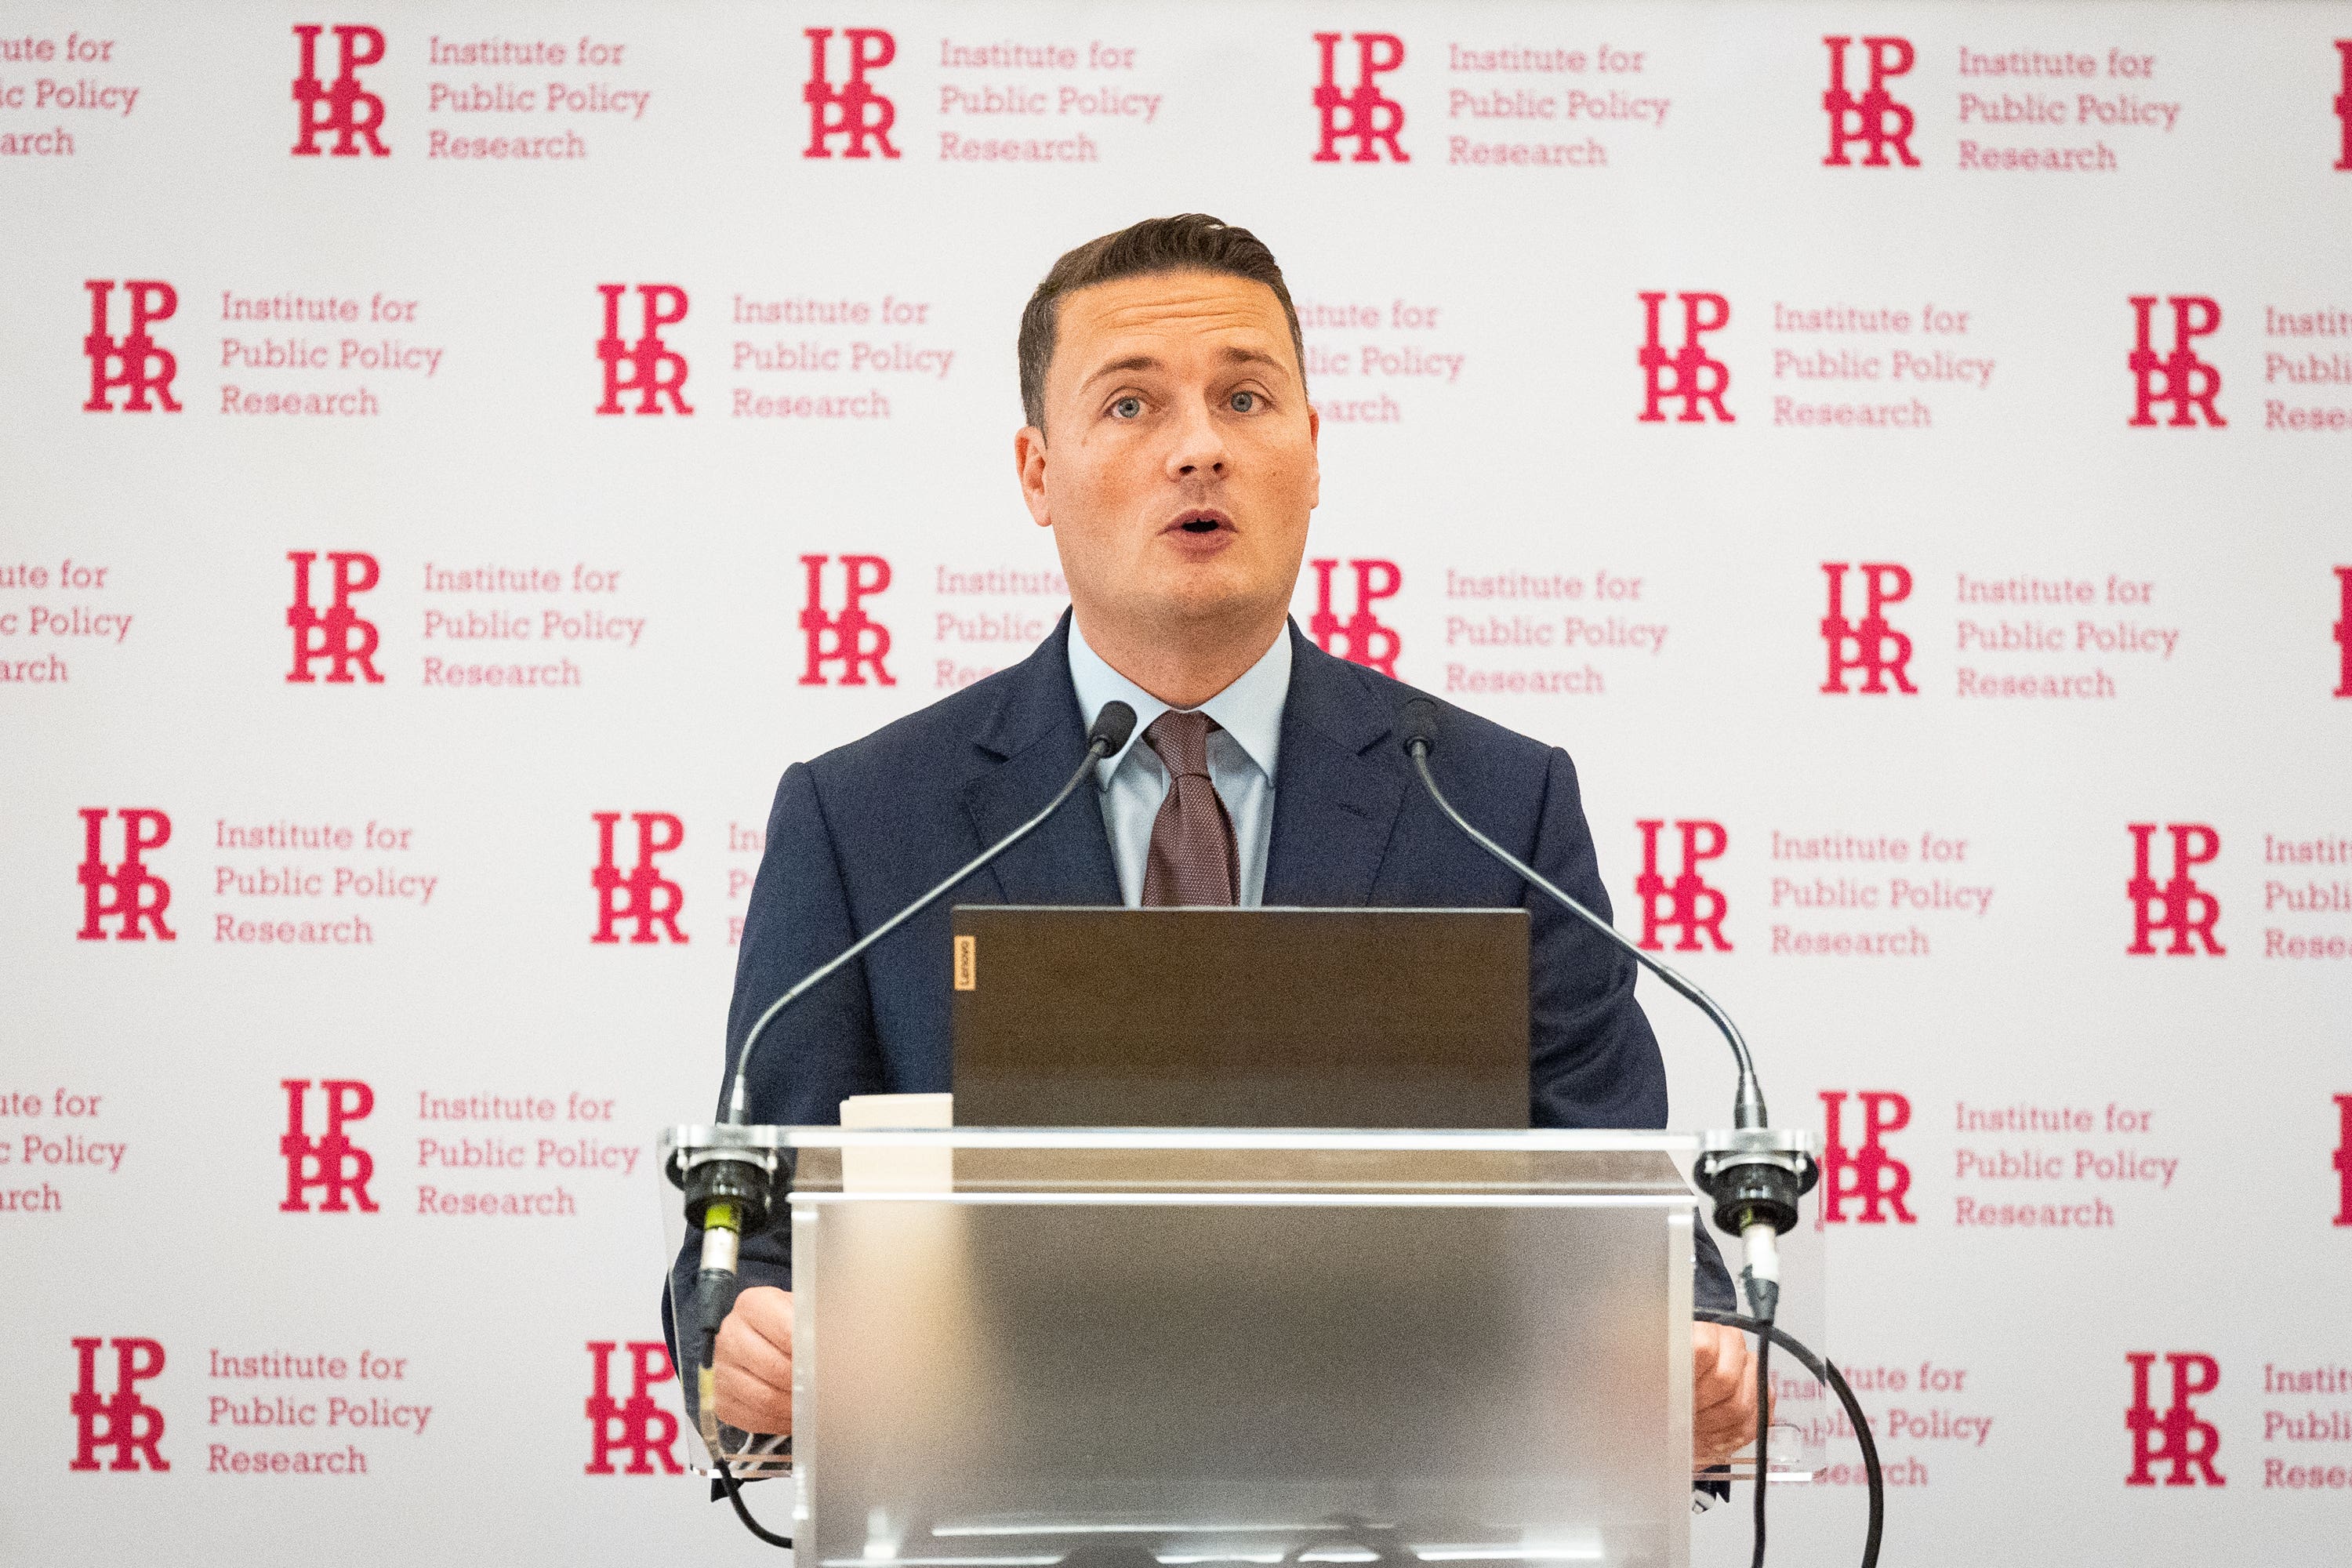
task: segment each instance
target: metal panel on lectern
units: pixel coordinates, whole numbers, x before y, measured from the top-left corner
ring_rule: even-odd
[[[805,1128],[791,1203],[797,1320],[794,1397],[800,1550],[811,1564],[1168,1565],[1235,1560],[1338,1563],[1528,1560],[1664,1564],[1685,1561],[1690,1475],[1691,1195],[1677,1171],[1689,1140],[1644,1134],[942,1131],[871,1134]]]

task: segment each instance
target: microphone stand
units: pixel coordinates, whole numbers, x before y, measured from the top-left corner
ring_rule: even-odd
[[[738,1293],[740,1237],[763,1232],[772,1213],[773,1152],[752,1149],[740,1135],[748,1120],[748,1070],[753,1053],[772,1022],[783,1011],[1035,831],[1058,811],[1101,760],[1121,751],[1136,729],[1137,716],[1131,706],[1117,700],[1104,705],[1087,733],[1086,756],[1055,796],[1037,813],[779,996],[756,1018],[736,1057],[725,1110],[710,1146],[681,1152],[680,1166],[671,1176],[684,1190],[687,1222],[703,1232],[693,1304],[698,1352],[697,1390],[699,1431],[738,1514],[755,1534],[772,1544],[792,1545],[789,1539],[766,1531],[748,1513],[727,1460],[715,1412],[715,1340]]]
[[[1776,1339],[1797,1350],[1797,1342],[1775,1327],[1780,1284],[1777,1240],[1798,1223],[1797,1200],[1817,1183],[1819,1172],[1805,1132],[1772,1129],[1748,1043],[1724,1009],[1695,984],[1619,932],[1612,924],[1481,831],[1444,797],[1429,766],[1440,712],[1433,699],[1416,695],[1403,703],[1399,723],[1402,745],[1429,796],[1447,819],[1487,853],[1574,915],[1698,1007],[1723,1034],[1739,1069],[1732,1131],[1706,1133],[1692,1179],[1713,1202],[1716,1226],[1742,1239],[1742,1279],[1753,1314],[1735,1325],[1753,1331],[1758,1338],[1753,1564],[1761,1568],[1765,1554],[1770,1353]],[[1864,1443],[1872,1510],[1864,1559],[1864,1568],[1874,1568],[1877,1555],[1884,1489],[1874,1445]],[[1808,1367],[1827,1365],[1802,1352]],[[1709,1314],[1706,1321],[1723,1322],[1725,1316]]]

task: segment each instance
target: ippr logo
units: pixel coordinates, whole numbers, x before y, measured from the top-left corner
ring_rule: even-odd
[[[114,813],[122,822],[123,856],[111,868],[104,860],[103,832],[108,808],[80,808],[85,831],[86,855],[77,877],[84,890],[85,918],[77,940],[104,940],[103,921],[117,921],[114,936],[121,941],[144,941],[151,931],[159,941],[177,940],[163,918],[171,902],[171,886],[142,860],[145,854],[169,843],[172,831],[170,817],[163,811],[147,808],[121,808]]]
[[[875,682],[887,687],[898,684],[883,662],[891,647],[890,631],[865,609],[865,601],[887,590],[893,577],[887,559],[871,555],[845,554],[841,557],[845,599],[838,613],[824,609],[824,569],[832,558],[824,554],[804,554],[799,558],[806,574],[806,597],[798,622],[806,640],[804,668],[797,684],[811,686],[831,684],[824,667],[837,663],[843,667],[836,683],[845,686],[866,685],[869,667]]]
[[[2221,1443],[2217,1427],[2194,1414],[2192,1399],[2215,1391],[2220,1376],[2217,1360],[2209,1354],[2168,1352],[2163,1358],[2169,1367],[2172,1404],[2160,1415],[2151,1405],[2150,1372],[2158,1357],[2154,1352],[2126,1352],[2132,1371],[2133,1401],[2126,1418],[2132,1438],[2133,1464],[2126,1486],[2155,1486],[2154,1467],[2169,1465],[2165,1486],[2196,1485],[2200,1475],[2204,1485],[2219,1487],[2227,1483],[2212,1463]]]
[[[1662,874],[1659,863],[1659,837],[1666,823],[1654,819],[1636,822],[1643,837],[1643,868],[1634,887],[1643,907],[1643,934],[1638,945],[1647,951],[1662,951],[1661,931],[1679,930],[1675,951],[1701,952],[1700,933],[1705,932],[1716,952],[1731,952],[1732,945],[1723,933],[1720,926],[1727,912],[1727,900],[1721,890],[1706,882],[1699,868],[1704,862],[1720,858],[1727,848],[1727,835],[1722,824],[1708,820],[1677,820],[1674,825],[1680,837],[1682,870],[1670,883]]]
[[[2333,636],[2339,647],[2339,683],[2333,695],[2337,698],[2352,698],[2352,566],[2337,566],[2333,569],[2339,584],[2339,618],[2333,627]]]
[[[158,1449],[165,1427],[162,1412],[140,1397],[135,1385],[157,1376],[166,1364],[164,1348],[153,1339],[118,1337],[110,1341],[115,1353],[115,1388],[105,1394],[99,1388],[97,1357],[103,1342],[96,1337],[72,1339],[79,1363],[79,1384],[69,1404],[78,1426],[78,1447],[70,1471],[99,1471],[98,1450],[112,1447],[115,1457],[103,1468],[114,1471],[167,1471],[172,1468]]]
[[[1860,622],[1849,621],[1844,611],[1843,588],[1849,563],[1823,563],[1821,567],[1828,581],[1827,612],[1819,626],[1828,647],[1828,674],[1821,691],[1826,694],[1847,694],[1847,674],[1859,671],[1864,678],[1859,690],[1867,694],[1886,694],[1890,675],[1895,690],[1907,695],[1918,694],[1906,671],[1915,648],[1909,636],[1893,628],[1884,615],[1885,606],[1907,600],[1914,583],[1908,568],[1897,563],[1864,562],[1858,567],[1864,577],[1865,605]]]
[[[2195,426],[2200,411],[2207,426],[2221,427],[2228,424],[2214,405],[2221,383],[2218,368],[2196,354],[2192,340],[2216,332],[2222,318],[2217,300],[2206,296],[2169,296],[2167,300],[2173,314],[2173,345],[2168,353],[2159,355],[2153,345],[2153,313],[2158,301],[2157,296],[2131,296],[2129,301],[2135,310],[2137,339],[2128,363],[2136,378],[2136,407],[2129,426],[2152,426],[2158,424],[2153,411],[2156,404],[2170,404],[2173,411],[2164,423],[2171,426]]]
[[[152,323],[170,319],[176,311],[179,298],[171,283],[152,279],[130,279],[121,284],[128,298],[128,331],[120,340],[109,333],[110,299],[115,284],[108,279],[87,279],[85,285],[91,297],[90,328],[83,346],[90,365],[90,393],[82,408],[95,412],[113,411],[112,390],[119,387],[128,390],[122,411],[148,412],[158,403],[164,412],[182,412],[182,405],[170,390],[178,370],[174,354],[155,343],[148,330]]]
[[[2352,171],[2352,39],[2334,40],[2341,58],[2342,88],[2333,105],[2341,127],[2341,142],[2338,160],[2334,166],[2337,171]]]
[[[371,590],[380,582],[380,566],[373,555],[353,552],[328,552],[333,601],[322,611],[314,607],[311,595],[311,568],[319,552],[288,552],[287,559],[293,563],[293,599],[285,617],[293,636],[292,667],[285,679],[289,683],[317,683],[319,679],[310,667],[320,658],[330,661],[326,684],[352,684],[354,665],[368,684],[381,684],[383,679],[372,660],[380,642],[376,625],[360,616],[351,605],[352,595]]]
[[[678,416],[690,416],[695,410],[684,401],[682,391],[688,371],[687,357],[668,347],[659,330],[684,321],[689,301],[684,289],[669,284],[637,284],[640,300],[639,336],[633,343],[622,337],[621,307],[628,284],[601,284],[596,287],[603,299],[604,331],[597,344],[597,355],[603,365],[604,395],[597,415],[622,415],[622,395],[625,392],[637,395],[636,415],[662,415],[664,399]]]
[[[367,1188],[374,1171],[371,1153],[352,1143],[345,1127],[371,1116],[375,1100],[371,1086],[360,1080],[320,1080],[317,1085],[324,1109],[324,1131],[315,1138],[308,1133],[306,1110],[312,1080],[286,1079],[279,1083],[287,1097],[287,1125],[279,1145],[287,1168],[286,1192],[279,1212],[310,1213],[310,1189],[322,1188],[319,1212],[379,1212]]]
[[[385,36],[376,26],[338,24],[331,28],[336,43],[337,74],[332,82],[322,82],[318,72],[318,45],[321,25],[295,25],[292,30],[299,40],[299,73],[293,82],[292,95],[299,111],[299,134],[292,156],[320,156],[319,137],[331,132],[335,139],[331,156],[357,157],[362,139],[371,157],[387,156],[389,150],[377,133],[385,118],[383,98],[363,89],[357,76],[358,68],[380,63],[385,56]]]
[[[677,923],[683,901],[682,887],[661,874],[655,864],[656,856],[677,850],[684,841],[681,818],[667,812],[635,812],[629,814],[636,828],[636,864],[625,874],[615,859],[615,831],[622,814],[615,812],[592,813],[598,828],[599,860],[591,876],[598,896],[598,928],[592,943],[613,944],[621,941],[614,929],[620,921],[635,921],[636,929],[628,940],[635,944],[653,944],[662,940],[655,929],[658,924],[670,942],[684,943],[689,940]]]
[[[610,1361],[620,1342],[588,1342],[585,1346],[594,1362],[593,1391],[585,1404],[593,1436],[592,1457],[584,1469],[590,1475],[650,1475],[657,1473],[653,1461],[658,1458],[661,1473],[678,1475],[684,1472],[673,1451],[679,1431],[677,1415],[658,1406],[649,1392],[654,1385],[674,1380],[675,1371],[662,1341],[626,1342],[630,1361],[631,1391],[625,1400],[615,1401],[611,1393]],[[629,1456],[625,1469],[616,1471],[611,1458],[617,1450]]]
[[[2339,1211],[2332,1223],[2335,1226],[2352,1227],[2352,1094],[2337,1094],[2333,1097],[2339,1114],[2339,1144],[2332,1162],[2339,1181]]]
[[[1843,1117],[1845,1091],[1820,1091],[1825,1117],[1822,1208],[1823,1223],[1845,1223],[1850,1203],[1861,1205],[1855,1222],[1864,1224],[1896,1223],[1909,1226],[1918,1222],[1905,1202],[1912,1177],[1907,1163],[1890,1155],[1884,1147],[1883,1137],[1906,1128],[1912,1116],[1908,1097],[1892,1090],[1858,1091],[1864,1119],[1861,1148],[1850,1151],[1844,1144]]]
[[[1355,609],[1343,620],[1334,608],[1333,572],[1341,563],[1335,558],[1309,562],[1317,575],[1317,606],[1309,621],[1309,631],[1320,648],[1396,679],[1395,663],[1402,647],[1400,633],[1379,619],[1374,607],[1378,601],[1397,595],[1402,584],[1401,569],[1393,561],[1360,558],[1347,563],[1354,576]]]
[[[875,89],[867,75],[890,64],[897,54],[894,35],[883,29],[843,28],[848,75],[839,88],[833,86],[828,67],[829,43],[834,28],[804,28],[810,46],[811,71],[803,94],[810,111],[810,142],[803,155],[809,160],[835,157],[831,143],[835,137],[847,139],[842,156],[852,159],[870,159],[877,145],[885,158],[895,160],[902,156],[887,134],[896,121],[894,100]]]
[[[2219,833],[2207,824],[2165,824],[2171,840],[2173,863],[2170,877],[2160,885],[2153,879],[2151,844],[2158,824],[2127,824],[2135,844],[2135,872],[2126,889],[2135,910],[2135,936],[2127,952],[2135,956],[2157,952],[2151,939],[2158,931],[2170,932],[2168,955],[2194,955],[2193,937],[2208,956],[2226,953],[2214,932],[2220,911],[2219,900],[2194,880],[2190,869],[2216,859],[2220,846]]]
[[[1313,35],[1320,53],[1320,79],[1312,98],[1320,118],[1320,142],[1313,162],[1340,162],[1336,143],[1348,140],[1357,143],[1349,161],[1360,163],[1381,161],[1381,147],[1385,146],[1388,159],[1400,163],[1411,160],[1397,140],[1405,120],[1402,104],[1382,93],[1375,79],[1402,66],[1406,49],[1398,35],[1381,33],[1357,33],[1352,36],[1357,50],[1357,83],[1344,91],[1338,82],[1336,52],[1343,35],[1332,32]]]
[[[1857,141],[1867,145],[1861,167],[1889,167],[1888,151],[1891,146],[1903,167],[1921,166],[1908,145],[1915,125],[1913,111],[1887,90],[1886,81],[1911,72],[1916,54],[1908,39],[1889,36],[1864,37],[1860,40],[1866,54],[1867,84],[1858,99],[1847,87],[1847,50],[1854,41],[1851,37],[1831,36],[1822,38],[1830,56],[1829,87],[1822,101],[1828,117],[1830,138],[1824,166],[1853,166],[1847,147]]]
[[[1676,422],[1703,422],[1708,417],[1700,405],[1711,406],[1715,421],[1736,422],[1722,398],[1730,380],[1727,364],[1708,354],[1701,343],[1701,337],[1727,326],[1731,310],[1726,296],[1706,292],[1682,292],[1677,295],[1683,305],[1683,339],[1680,347],[1669,353],[1662,335],[1661,309],[1668,295],[1663,291],[1649,291],[1639,294],[1644,308],[1645,338],[1638,358],[1644,374],[1646,398],[1640,422],[1664,422],[1661,402],[1680,399],[1685,405]]]

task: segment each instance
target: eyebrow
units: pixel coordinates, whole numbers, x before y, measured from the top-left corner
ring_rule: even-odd
[[[1132,355],[1103,364],[1088,376],[1083,385],[1088,385],[1106,376],[1124,372],[1162,369],[1161,362],[1150,355]]]
[[[1125,372],[1164,369],[1162,362],[1151,355],[1131,355],[1103,364],[1088,376],[1083,385],[1089,385],[1106,376]],[[1285,369],[1278,359],[1262,351],[1230,345],[1223,351],[1223,359],[1230,364],[1249,363],[1262,364],[1276,371]]]

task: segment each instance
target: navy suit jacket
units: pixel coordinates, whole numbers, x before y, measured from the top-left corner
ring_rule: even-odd
[[[1665,1125],[1668,1094],[1659,1048],[1634,995],[1635,963],[1473,845],[1429,802],[1394,734],[1398,712],[1414,689],[1321,651],[1292,625],[1292,674],[1283,717],[1265,906],[1525,907],[1530,911],[1531,1124],[1539,1128],[1643,1129]],[[849,745],[787,768],[776,795],[741,938],[720,1105],[745,1032],[774,998],[1044,806],[1084,757],[1087,725],[1069,676],[1069,616],[1028,658]],[[950,1090],[950,907],[956,903],[1120,905],[1122,899],[1097,790],[1083,787],[1050,822],[772,1023],[751,1064],[749,1107],[754,1123],[831,1124],[850,1095]],[[1449,798],[1488,834],[1606,919],[1609,909],[1569,754],[1444,703],[1432,768]],[[790,1287],[788,1233],[781,1225],[742,1245],[741,1284]],[[1696,1300],[1703,1306],[1737,1310],[1727,1272],[1701,1226]],[[677,1282],[690,1288],[693,1258],[683,1257]]]

